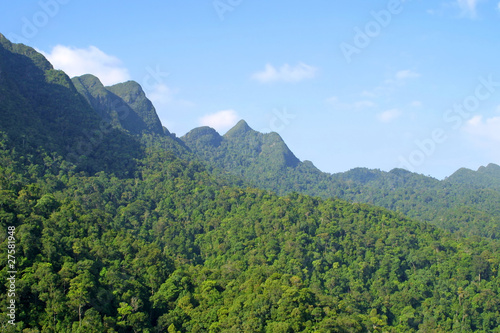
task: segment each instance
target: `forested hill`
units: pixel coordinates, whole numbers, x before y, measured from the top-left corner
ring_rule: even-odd
[[[469,170],[469,174],[478,181],[472,186],[470,181],[461,181],[454,175],[442,181],[429,177],[412,173],[399,169],[388,172],[358,168],[345,173],[333,175],[334,177],[350,184],[349,190],[344,192],[343,198],[359,202],[370,203],[390,209],[402,212],[411,217],[432,223],[448,230],[468,235],[479,235],[494,238],[500,238],[500,190],[485,185],[487,181],[481,171],[476,172]],[[492,164],[489,168],[499,168]]]
[[[64,172],[57,164],[46,170],[40,165],[23,166],[8,148],[9,142],[3,140],[0,152],[0,207],[2,248],[6,248],[7,226],[16,226],[17,286],[17,330],[10,330],[5,317],[0,317],[4,332],[19,331],[24,328],[61,332],[430,332],[472,331],[499,332],[500,248],[496,241],[457,237],[383,209],[335,200],[322,200],[296,194],[280,197],[262,190],[236,188],[215,178],[201,164],[182,162],[167,152],[150,150],[140,164],[138,178],[119,179],[103,172],[93,176]],[[0,306],[5,309],[7,302],[5,283],[0,286]],[[0,255],[2,281],[6,278],[6,254],[4,250]]]
[[[289,149],[281,138],[277,133],[263,134],[251,129],[245,121],[241,120],[230,130],[222,137],[214,130],[208,127],[197,128],[191,131],[181,138],[198,156],[218,166],[229,170],[246,177],[250,178],[254,175],[259,175],[259,181],[265,181],[271,179],[275,179],[282,169],[297,167],[300,162]]]
[[[485,167],[481,167],[476,171],[464,168],[459,170],[446,179],[446,181],[453,184],[457,184],[466,185],[471,188],[490,188],[494,190],[500,190],[500,166],[494,164],[490,164]]]
[[[281,197],[269,191],[238,186],[234,180],[213,172],[211,166],[192,160],[185,160],[186,148],[171,136],[146,131],[139,135],[102,116],[114,108],[97,110],[89,102],[94,95],[82,96],[64,73],[57,71],[39,54],[27,46],[11,44],[0,35],[0,235],[0,328],[2,332],[254,332],[258,333],[275,332],[500,332],[500,242],[476,236],[468,238],[445,231],[382,208],[335,199],[323,199],[295,193]],[[301,170],[301,165],[275,134],[265,137],[256,135],[256,143],[269,144],[269,155],[278,154],[287,167]],[[198,134],[208,133],[208,141],[221,144],[233,136],[254,135],[243,122],[222,139],[205,127]],[[91,149],[81,154],[73,148],[83,141],[91,142]],[[7,306],[15,303],[15,319],[7,316]],[[15,278],[15,292],[6,288],[12,286],[12,273]],[[137,110],[133,101],[129,100],[131,109]],[[26,113],[36,121],[27,120]]]
[[[413,218],[431,223],[447,230],[462,233],[466,235],[479,235],[494,238],[500,238],[500,169],[498,165],[491,164],[476,171],[461,169],[443,181],[397,168],[389,172],[358,168],[343,173],[331,174],[321,172],[310,161],[300,162],[276,133],[263,134],[251,129],[246,122],[242,121],[221,137],[215,130],[206,127],[193,130],[181,138],[197,157],[243,178],[261,188],[272,190],[283,195],[294,192],[327,198],[335,197],[357,202],[368,203],[401,212]]]

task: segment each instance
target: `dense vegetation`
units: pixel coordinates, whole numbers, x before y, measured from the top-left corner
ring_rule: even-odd
[[[41,56],[26,46],[9,44],[0,34],[0,117],[0,282],[0,327],[6,332],[367,332],[500,332],[500,243],[494,239],[448,232],[423,222],[409,219],[400,213],[365,204],[303,195],[296,192],[281,196],[267,190],[241,186],[243,182],[208,164],[196,161],[182,143],[167,132],[143,131],[140,136],[102,113],[112,114],[116,109],[95,110],[89,100],[77,94],[77,89],[64,73],[57,74],[67,88],[48,84],[45,74],[53,71]],[[279,166],[284,163],[290,169],[325,177],[310,164],[298,162],[276,135],[257,134],[252,144],[262,150],[257,154],[249,150],[245,153],[261,163],[279,153],[281,157],[273,162],[280,177]],[[9,325],[5,310],[10,299],[7,293],[7,248],[9,227],[15,227],[16,251],[16,326]],[[95,123],[110,124],[87,154],[76,154],[72,148],[88,133],[96,133]],[[201,129],[189,145],[204,136],[210,144],[222,146],[225,140],[208,129]],[[253,132],[243,122],[224,137],[240,138]],[[23,112],[29,112],[39,123],[28,124],[31,132],[22,131]],[[79,117],[84,117],[71,135],[60,128]],[[283,184],[293,184],[297,178],[306,187],[312,179],[296,177],[282,180]],[[349,181],[340,178],[338,191],[350,191]],[[228,162],[247,163],[234,156],[218,156]],[[495,188],[487,187],[483,198],[488,201]],[[368,184],[367,178],[361,172],[356,182]],[[262,170],[271,181],[273,176],[262,163]],[[24,87],[18,80],[33,79]],[[27,67],[23,70],[16,68],[20,63]],[[56,100],[47,102],[52,93]]]
[[[330,174],[321,172],[310,162],[299,162],[277,133],[263,134],[253,130],[242,121],[222,137],[214,130],[206,127],[193,130],[181,138],[197,157],[243,178],[259,187],[271,190],[283,195],[294,192],[327,198],[336,197],[352,201],[372,204],[401,212],[412,218],[431,223],[446,230],[467,235],[478,235],[497,239],[500,235],[500,166],[491,164],[476,171],[461,169],[444,181],[398,169],[388,172],[358,168],[344,173]]]
[[[48,165],[22,165],[13,161],[4,140],[1,156],[0,203],[2,249],[5,248],[7,225],[16,226],[18,264],[18,327],[60,332],[146,331],[221,332],[401,332],[499,331],[500,245],[492,240],[461,238],[380,208],[334,200],[325,200],[296,194],[280,197],[263,190],[237,188],[214,177],[199,163],[181,161],[165,151],[148,150],[135,178],[121,179],[102,172],[93,176],[62,170],[60,160]],[[5,251],[2,255],[2,276],[7,276]],[[2,290],[1,307],[6,308],[6,293]]]
[[[355,169],[346,173],[334,175],[334,177],[348,182],[350,186],[349,191],[344,191],[341,197],[353,201],[369,203],[405,213],[407,216],[429,222],[447,230],[466,235],[478,235],[496,239],[500,238],[500,189],[491,188],[482,186],[479,180],[483,176],[469,169],[469,174],[477,174],[478,184],[473,186],[461,181],[454,175],[442,181],[433,178],[415,174],[400,169],[396,169],[389,172],[382,172],[378,170]],[[486,169],[491,170],[500,169],[497,165],[489,165]],[[500,171],[495,178],[500,179]]]

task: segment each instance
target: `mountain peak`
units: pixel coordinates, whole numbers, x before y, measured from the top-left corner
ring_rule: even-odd
[[[214,147],[218,147],[222,142],[222,138],[216,130],[212,128],[207,126],[202,126],[204,127],[199,127],[192,130],[185,135],[181,139],[188,144],[195,145],[206,145]]]
[[[492,163],[488,164],[485,168],[487,170],[492,171],[496,171],[496,172],[500,171],[500,166],[496,164]]]
[[[86,74],[84,75],[72,78],[73,83],[76,84],[78,83],[82,85],[88,89],[89,88],[104,88],[104,87],[99,78],[91,74]]]
[[[245,120],[241,120],[223,136],[227,138],[232,137],[236,137],[243,136],[248,133],[251,132],[255,132],[247,123]]]
[[[28,57],[31,61],[39,70],[43,71],[52,70],[53,68],[52,64],[40,53],[33,48],[23,44],[19,44],[13,43],[4,36],[0,34],[0,49],[4,49],[12,54],[15,54],[23,56]],[[6,66],[10,66],[15,70],[18,66],[12,63],[10,64],[3,64]]]
[[[476,171],[466,168],[462,168],[458,170],[450,176],[446,178],[446,181],[450,183],[465,185],[472,187],[480,187],[487,188],[500,189],[500,166],[491,163],[486,166],[479,167]]]
[[[159,134],[163,134],[163,127],[152,102],[148,99],[140,84],[134,81],[126,81],[128,82],[121,83],[111,86],[105,88],[109,91],[117,96],[127,103],[130,107],[142,120],[146,125],[147,129],[151,132]]]
[[[126,98],[130,100],[128,102],[136,99],[140,97],[145,97],[145,94],[140,84],[135,81],[126,81],[128,82],[119,83],[105,88],[119,96],[124,97],[128,97]]]

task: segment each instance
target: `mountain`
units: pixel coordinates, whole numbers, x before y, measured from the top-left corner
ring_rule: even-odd
[[[73,78],[72,80],[76,88],[80,92],[99,115],[115,126],[129,131],[134,134],[140,134],[144,132],[155,133],[160,135],[164,133],[161,123],[151,102],[146,97],[140,85],[132,81],[115,85],[110,87],[104,87],[97,77],[88,74],[82,76]]]
[[[163,134],[163,127],[152,103],[146,96],[141,86],[137,82],[131,81],[121,83],[105,88],[109,91],[118,96],[127,103],[134,112],[146,125],[147,130],[153,133],[159,134]]]
[[[196,156],[200,159],[243,178],[259,187],[275,191],[281,194],[297,191],[307,193],[308,187],[315,185],[303,183],[304,178],[320,177],[321,173],[311,162],[303,163],[293,154],[278,133],[263,134],[252,129],[245,121],[241,120],[235,126],[222,136],[214,130],[208,127],[203,127],[194,129],[181,138]],[[299,177],[305,173],[308,177]]]
[[[27,46],[20,44],[13,44],[0,34],[0,131],[6,133],[13,147],[27,158],[40,158],[40,151],[49,155],[54,152],[64,157],[76,166],[76,170],[94,172],[102,170],[116,170],[118,175],[127,172],[132,172],[135,161],[141,154],[138,142],[131,137],[108,126],[76,89],[73,83],[65,73],[54,69],[44,56]]]
[[[252,165],[257,173],[268,172],[273,172],[290,167],[296,167],[300,161],[295,156],[289,149],[281,138],[277,133],[263,134],[251,129],[245,121],[241,120],[222,137],[216,132],[206,127],[197,128],[191,131],[181,138],[188,147],[193,147],[197,153],[221,166],[231,165],[235,168],[230,171],[243,171],[240,165],[247,166]],[[238,152],[237,155],[228,156],[228,152]]]
[[[222,137],[214,130],[206,127],[195,129],[181,138],[198,158],[243,178],[258,187],[274,191],[283,195],[294,192],[325,198],[340,198],[356,202],[372,204],[403,213],[418,220],[431,223],[447,230],[472,235],[479,235],[494,238],[500,238],[500,209],[498,205],[500,201],[500,167],[492,164],[481,168],[476,172],[463,169],[443,181],[401,169],[395,169],[388,172],[363,168],[357,168],[343,173],[331,174],[321,172],[311,162],[298,160],[278,134],[274,133],[264,134],[252,130],[248,124],[242,120]]]
[[[471,188],[490,188],[496,190],[500,190],[500,166],[495,164],[490,164],[485,167],[483,166],[476,171],[464,168],[460,169],[445,180],[448,182],[454,184],[458,184],[465,185]]]
[[[468,235],[479,235],[494,238],[500,238],[500,208],[498,204],[500,200],[500,191],[485,185],[486,179],[477,174],[477,183],[470,187],[470,183],[457,181],[456,176],[440,181],[434,178],[409,172],[405,170],[397,169],[387,172],[359,168],[347,172],[332,175],[335,179],[347,182],[349,189],[341,195],[343,199],[372,204],[401,212],[410,217],[433,224],[450,231],[462,233]]]
[[[34,143],[42,143],[55,150],[62,151],[65,147],[60,143],[71,142],[83,135],[80,129],[79,122],[85,128],[97,127],[99,118],[93,114],[89,106],[78,93],[69,79],[63,72],[55,70],[49,62],[32,48],[19,44],[12,44],[4,36],[0,34],[0,121],[0,129],[8,133],[16,143],[24,143],[24,146],[30,146]],[[63,140],[52,140],[56,131]],[[70,102],[65,105],[61,102]]]

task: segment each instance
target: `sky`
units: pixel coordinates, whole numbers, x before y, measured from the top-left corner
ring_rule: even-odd
[[[64,70],[70,77],[90,73],[98,76],[106,86],[133,79],[141,84],[154,105],[163,124],[169,131],[181,136],[197,126],[212,126],[222,135],[241,119],[260,132],[278,132],[299,159],[312,161],[320,170],[333,173],[364,167],[388,171],[397,167],[442,179],[462,167],[473,169],[492,163],[500,164],[500,13],[500,0],[387,0],[383,1],[281,0],[268,1],[230,0],[107,1],[46,0],[32,1],[1,1],[0,32],[12,41],[27,44],[44,53],[56,68]]]

